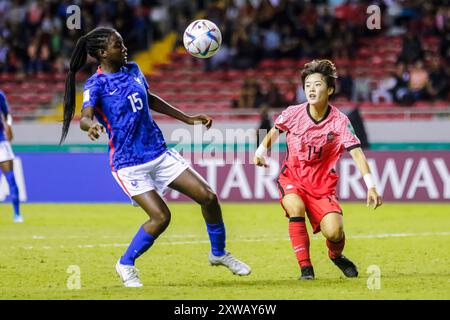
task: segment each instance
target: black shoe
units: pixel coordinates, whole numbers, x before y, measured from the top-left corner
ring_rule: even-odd
[[[312,266],[309,266],[301,268],[301,275],[299,279],[300,280],[314,280],[315,276],[313,267]]]
[[[358,276],[358,271],[356,265],[351,261],[344,256],[342,255],[334,259],[331,259],[335,265],[339,267],[346,277],[353,278]]]

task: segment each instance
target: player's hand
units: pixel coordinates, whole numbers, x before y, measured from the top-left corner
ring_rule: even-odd
[[[200,115],[191,116],[188,121],[189,122],[187,123],[192,125],[196,123],[200,122],[208,129],[211,127],[212,123],[212,118],[208,116],[205,114],[198,114]]]
[[[88,132],[88,137],[93,141],[97,140],[100,136],[100,133],[105,133],[105,129],[102,125],[98,123],[94,123],[89,129]]]
[[[373,207],[373,209],[375,209],[380,206],[382,205],[382,197],[379,195],[378,194],[375,188],[371,188],[368,190],[367,197],[367,207]]]
[[[268,165],[266,162],[265,158],[262,156],[254,156],[253,161],[256,166],[266,167],[267,169]]]

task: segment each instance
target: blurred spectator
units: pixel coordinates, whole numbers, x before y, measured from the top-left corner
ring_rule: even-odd
[[[357,102],[366,101],[370,101],[370,84],[371,80],[368,75],[368,74],[364,72],[364,73],[357,74],[354,80],[354,86],[353,90],[352,101]]]
[[[232,34],[231,44],[234,54],[233,59],[232,66],[237,69],[245,69],[255,67],[258,61],[261,51],[256,43],[253,42],[245,28],[241,23],[237,28],[237,30]]]
[[[264,100],[266,104],[267,104],[269,108],[283,108],[285,107],[285,103],[284,98],[280,91],[279,87],[271,80],[267,80],[267,91],[265,95],[264,96]]]
[[[296,105],[298,103],[297,96],[298,87],[296,83],[291,79],[289,79],[289,81],[286,92],[284,96],[284,98],[286,106],[292,105]]]
[[[275,58],[280,56],[280,54],[281,36],[277,25],[273,24],[270,28],[270,29],[263,32],[263,44],[264,58]]]
[[[413,66],[410,71],[409,89],[413,100],[414,101],[422,100],[427,98],[427,90],[429,79],[428,73],[424,66],[423,60],[418,60]]]
[[[296,36],[292,28],[286,25],[282,27],[281,34],[281,43],[279,47],[279,52],[281,57],[290,58],[296,58],[301,56],[301,49],[299,37]]]
[[[337,96],[342,96],[348,99],[350,101],[353,95],[353,79],[351,75],[348,71],[347,68],[341,68],[339,71],[339,75],[337,81]]]
[[[240,99],[239,97],[238,105],[240,109],[248,109],[259,108],[263,102],[264,98],[259,82],[253,78],[247,78],[244,82],[241,88]]]
[[[404,37],[403,36],[402,50],[399,57],[399,62],[403,62],[407,64],[413,63],[420,59],[424,59],[424,54],[423,50],[422,45],[417,35],[412,33],[411,31],[408,31]]]
[[[378,81],[377,83],[377,87],[376,89],[372,91],[371,100],[374,103],[378,103],[382,102],[391,103],[393,100],[392,91],[395,86],[397,82],[396,78],[392,74],[390,77],[384,78]]]
[[[429,96],[433,99],[446,99],[449,91],[449,78],[450,76],[445,69],[439,58],[435,57],[432,61],[431,68],[429,75],[429,80],[427,88]]]
[[[396,103],[403,104],[408,104],[412,102],[412,98],[409,89],[409,85],[410,75],[404,63],[399,63],[396,67],[395,73],[393,76],[395,80],[395,85],[391,90],[393,99]]]
[[[269,112],[270,108],[267,104],[262,104],[261,109],[260,116],[261,114],[260,123],[257,132],[257,144],[255,145],[259,146],[259,145],[267,134],[271,129],[272,127],[272,123],[269,116]]]

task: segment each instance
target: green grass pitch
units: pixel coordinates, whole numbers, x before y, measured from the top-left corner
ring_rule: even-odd
[[[234,276],[225,267],[211,267],[207,260],[209,242],[199,206],[194,203],[169,203],[172,213],[171,225],[150,250],[136,261],[144,288],[124,288],[114,269],[114,265],[146,216],[142,210],[125,204],[23,204],[25,223],[18,225],[12,223],[12,207],[8,204],[1,204],[0,211],[0,299],[200,299],[248,299],[252,300],[305,299],[450,299],[450,204],[387,203],[375,211],[369,209],[362,203],[343,203],[344,223],[347,239],[344,254],[353,260],[359,268],[359,278],[348,279],[329,261],[323,235],[314,235],[311,241],[311,255],[316,275],[316,281],[298,281],[299,271],[288,237],[287,222],[278,203],[223,204],[223,212],[227,228],[227,249],[252,267],[252,274],[247,277]],[[70,289],[74,274],[70,272],[70,265],[80,269],[80,289]],[[367,273],[369,266],[377,266],[381,273],[379,288],[373,287],[375,274]]]

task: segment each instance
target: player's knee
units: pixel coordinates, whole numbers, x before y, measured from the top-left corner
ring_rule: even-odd
[[[169,214],[167,213],[161,212],[152,216],[153,221],[161,228],[165,229],[169,224],[171,219],[171,216],[169,212]]]
[[[218,202],[218,199],[216,193],[212,191],[212,190],[208,188],[209,189],[204,190],[200,204],[203,206],[208,206],[214,204]]]
[[[286,211],[290,217],[304,217],[305,215],[305,210],[304,206],[298,204],[296,205],[290,205],[284,206],[286,210]]]
[[[287,211],[288,214],[290,218],[294,217],[303,217],[305,216],[305,212],[300,209],[296,208],[288,210]]]
[[[334,229],[329,231],[326,236],[327,239],[332,242],[340,242],[343,238],[344,235],[343,228],[341,225],[340,227],[334,228]]]

